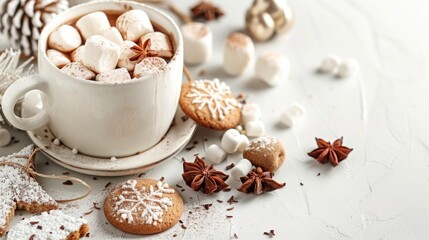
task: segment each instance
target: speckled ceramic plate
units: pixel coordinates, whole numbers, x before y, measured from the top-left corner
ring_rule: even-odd
[[[82,154],[73,154],[70,148],[62,144],[58,146],[53,143],[54,137],[47,125],[34,131],[27,131],[30,138],[38,147],[42,148],[44,153],[51,159],[58,164],[73,171],[80,172],[85,174],[101,176],[119,176],[135,174],[144,172],[154,167],[163,161],[172,157],[182,150],[192,137],[197,125],[191,119],[183,118],[184,114],[179,107],[171,127],[163,139],[156,145],[150,149],[140,153],[131,156],[119,158],[113,161],[109,158],[101,158],[93,157]],[[26,95],[22,104],[21,113],[22,117],[27,117],[32,116],[42,108],[43,104],[43,96],[37,91],[31,91]]]

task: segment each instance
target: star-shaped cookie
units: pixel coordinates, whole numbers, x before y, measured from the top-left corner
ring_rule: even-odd
[[[4,235],[13,216],[16,209],[22,209],[34,213],[42,212],[58,208],[56,201],[45,192],[35,179],[26,173],[24,169],[14,165],[0,165],[0,236]],[[30,145],[21,150],[20,152],[12,154],[8,156],[0,158],[0,162],[13,162],[21,165],[25,165],[34,149],[34,145]]]

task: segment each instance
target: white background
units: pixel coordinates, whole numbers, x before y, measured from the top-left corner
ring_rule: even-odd
[[[256,197],[234,191],[207,196],[197,193],[186,187],[181,177],[181,158],[191,161],[196,153],[204,154],[203,139],[208,138],[207,144],[219,142],[220,133],[199,128],[194,140],[198,141],[197,147],[189,152],[185,151],[161,166],[143,176],[157,179],[162,176],[173,186],[177,184],[184,186],[186,191],[182,193],[188,208],[182,219],[188,227],[185,231],[179,225],[164,233],[146,239],[229,239],[235,233],[242,239],[269,239],[262,233],[274,228],[277,239],[427,239],[429,232],[427,225],[429,214],[429,94],[428,63],[429,49],[429,2],[413,0],[294,0],[288,1],[295,15],[295,26],[289,35],[276,38],[269,42],[256,44],[256,52],[276,51],[281,52],[290,58],[292,67],[291,79],[283,82],[279,87],[270,88],[253,77],[253,68],[239,78],[229,78],[221,69],[224,40],[230,32],[243,30],[245,10],[251,5],[251,0],[216,0],[225,11],[226,16],[210,24],[214,33],[214,55],[208,64],[192,68],[195,77],[202,68],[206,71],[205,77],[210,79],[217,77],[227,82],[236,93],[246,92],[250,101],[261,105],[268,135],[280,138],[286,146],[287,156],[286,162],[276,174],[275,180],[287,182],[286,188]],[[335,168],[330,165],[321,165],[305,154],[315,148],[314,136],[332,141],[342,136],[345,145],[354,148],[348,159]],[[352,78],[340,80],[328,75],[319,75],[314,72],[322,58],[329,53],[336,53],[343,57],[353,57],[360,63],[361,73]],[[92,209],[93,202],[102,203],[107,191],[103,190],[106,183],[111,181],[113,185],[134,176],[119,178],[99,178],[95,181],[91,177],[72,172],[72,176],[81,177],[95,188],[88,198],[74,203],[61,205],[65,212],[79,217]],[[90,221],[91,237],[99,239],[141,238],[122,233],[107,224],[102,211],[96,210],[84,217]],[[285,129],[278,124],[280,115],[285,106],[297,101],[307,108],[307,115],[300,125],[291,129]],[[64,186],[60,183],[40,179],[45,188],[56,197],[72,196],[82,190],[77,186]],[[23,132],[13,131],[14,136],[21,142],[0,150],[1,156],[16,151],[30,142]],[[60,174],[67,171],[52,162],[47,166],[45,156],[40,156],[38,163],[40,172]],[[216,202],[217,198],[226,201],[233,194],[239,202],[232,211],[226,211],[230,204]],[[175,4],[185,11],[197,1],[191,0],[175,0]],[[223,169],[228,164],[241,158],[238,154],[216,168]],[[214,203],[208,211],[195,207],[205,203]],[[232,179],[228,181],[234,188],[240,184]],[[22,218],[16,215],[12,225]],[[226,215],[233,215],[233,219],[226,219]],[[17,215],[29,216],[18,211]]]

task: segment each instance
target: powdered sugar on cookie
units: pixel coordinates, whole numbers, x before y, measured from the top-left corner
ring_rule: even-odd
[[[14,215],[15,208],[26,210],[32,212],[40,212],[58,208],[57,204],[42,188],[37,182],[37,181],[28,175],[23,168],[13,165],[0,165],[0,235],[1,236],[5,233],[10,222]],[[34,149],[34,145],[30,145],[19,152],[5,157],[0,158],[0,162],[11,162],[24,166]]]
[[[27,218],[23,220],[19,223],[13,227],[11,229],[8,234],[8,240],[29,239],[37,240],[48,239],[57,239],[55,240],[71,239],[69,238],[76,239],[85,236],[89,230],[87,224],[89,223],[85,220],[80,218],[76,218],[66,215],[60,210],[54,210],[49,212],[44,212],[40,215]],[[72,234],[75,238],[70,237]]]
[[[214,79],[213,81],[209,80],[201,80],[195,81],[191,84],[191,88],[190,93],[187,94],[186,97],[193,98],[192,104],[197,104],[199,105],[198,109],[200,110],[207,107],[213,119],[218,119],[222,120],[232,110],[240,106],[240,105],[235,98],[230,98],[231,94],[230,87],[223,82],[220,82],[219,79]]]
[[[162,222],[163,212],[169,207],[173,206],[173,202],[171,198],[162,196],[165,193],[170,194],[176,192],[168,186],[169,185],[160,181],[155,185],[150,185],[149,189],[143,187],[139,190],[136,186],[138,181],[134,180],[128,180],[120,187],[122,191],[121,194],[116,197],[115,204],[114,213],[119,221],[122,222],[126,221],[129,223],[136,221],[148,224],[157,225],[158,222]]]

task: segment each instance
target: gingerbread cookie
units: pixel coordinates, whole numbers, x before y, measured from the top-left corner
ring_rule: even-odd
[[[58,208],[57,204],[42,188],[35,179],[28,174],[24,169],[11,163],[13,163],[24,166],[27,162],[34,149],[34,145],[30,145],[18,152],[8,156],[0,158],[0,163],[8,162],[12,164],[2,165],[0,165],[0,236],[4,235],[10,222],[14,215],[15,209],[22,209],[34,213],[46,211]]]
[[[240,110],[241,106],[231,92],[229,86],[224,83],[219,81],[219,79],[212,80],[200,80],[183,83],[181,95],[179,102],[181,107],[185,114],[201,125],[216,130],[225,130],[233,128],[239,124],[241,116]]]
[[[23,220],[13,227],[11,229],[8,233],[7,238],[9,240],[19,240],[23,239],[40,240],[52,239],[59,240],[75,240],[85,236],[88,234],[89,230],[88,222],[85,220],[80,218],[76,218],[66,215],[61,210],[54,210],[49,212],[44,212],[40,215],[27,218]]]
[[[286,157],[286,152],[284,147],[282,143],[277,138],[264,136],[256,139],[250,142],[248,146],[244,150],[243,157],[249,160],[252,164],[260,167],[264,170],[270,172],[275,172],[283,164]]]
[[[147,179],[139,179],[137,180],[129,180],[118,185],[110,192],[105,201],[104,206],[104,212],[106,217],[111,224],[121,230],[128,233],[145,235],[158,233],[166,230],[172,227],[179,221],[184,209],[184,204],[180,194],[171,188],[167,184],[157,180]]]

